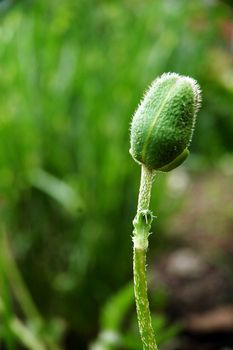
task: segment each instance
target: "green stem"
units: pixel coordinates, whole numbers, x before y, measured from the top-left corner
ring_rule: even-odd
[[[152,214],[149,210],[150,197],[154,174],[154,172],[152,172],[142,165],[141,179],[138,203],[137,214],[134,220],[134,234],[133,238],[134,246],[134,287],[138,320],[139,328],[144,350],[158,350],[152,325],[151,316],[149,306],[147,291],[146,264],[146,253],[148,245],[148,240],[149,232],[153,218]]]
[[[139,192],[138,203],[137,212],[145,210],[148,210],[149,208],[151,193],[152,186],[154,177],[154,171],[150,171],[148,168],[143,165],[142,164],[141,173],[141,179]]]

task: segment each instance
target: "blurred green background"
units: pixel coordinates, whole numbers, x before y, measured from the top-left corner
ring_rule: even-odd
[[[197,78],[203,92],[203,105],[199,114],[190,156],[183,166],[169,174],[158,174],[154,186],[151,207],[157,216],[150,241],[149,260],[149,290],[154,323],[162,349],[192,349],[176,343],[183,337],[195,333],[186,316],[200,311],[200,300],[212,300],[206,311],[225,306],[228,311],[233,302],[230,291],[232,286],[224,282],[232,278],[232,243],[229,238],[233,228],[233,198],[232,189],[233,167],[233,24],[231,2],[208,0],[185,1],[93,0],[62,0],[0,1],[0,213],[1,217],[0,268],[0,349],[90,349],[94,350],[123,349],[141,349],[135,317],[132,289],[132,220],[135,215],[140,168],[129,156],[129,126],[131,117],[148,85],[156,77],[164,72],[172,71]],[[179,300],[173,297],[192,283],[200,292],[202,286],[197,285],[213,273],[215,278],[196,299],[192,294]],[[209,334],[220,333],[211,329]]]

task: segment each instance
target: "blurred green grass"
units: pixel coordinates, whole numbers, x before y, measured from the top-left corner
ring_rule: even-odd
[[[151,1],[144,2],[131,0],[111,1],[79,1],[69,0],[61,2],[38,0],[13,2],[7,9],[2,9],[0,21],[0,185],[0,206],[1,222],[6,227],[15,258],[32,297],[45,318],[61,317],[78,335],[80,344],[85,344],[97,334],[99,313],[102,306],[111,295],[125,284],[131,278],[131,222],[134,215],[139,177],[139,168],[131,159],[128,152],[130,119],[146,87],[158,75],[166,71],[174,71],[192,76],[198,80],[203,90],[203,106],[198,119],[197,128],[191,148],[191,156],[185,167],[194,170],[216,167],[220,159],[232,150],[233,111],[232,106],[233,84],[227,78],[233,76],[231,49],[227,29],[230,24],[230,8],[220,2],[204,1]],[[170,209],[166,203],[168,197],[166,177],[159,176],[152,205],[158,211],[159,219],[154,230],[166,236],[166,217],[179,207],[179,200]],[[165,249],[166,238],[159,238],[158,247],[151,248],[151,253]]]

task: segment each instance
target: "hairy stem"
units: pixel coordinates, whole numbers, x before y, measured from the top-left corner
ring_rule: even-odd
[[[149,208],[151,193],[152,183],[153,185],[154,172],[148,169],[143,165],[142,164],[141,173],[141,179],[139,192],[138,203],[137,212],[145,210],[148,210]]]
[[[158,350],[157,346],[151,320],[147,291],[146,264],[146,253],[148,245],[148,240],[149,232],[153,218],[151,211],[149,211],[149,207],[151,191],[153,181],[154,173],[149,170],[142,165],[141,179],[137,212],[136,216],[133,222],[134,226],[134,234],[133,238],[134,246],[134,287],[138,320],[139,328],[144,350]]]

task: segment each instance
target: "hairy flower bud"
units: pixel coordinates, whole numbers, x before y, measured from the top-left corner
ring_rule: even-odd
[[[145,165],[148,169],[152,170],[169,171],[175,168],[183,162],[187,157],[189,153],[187,148],[190,144],[195,124],[196,115],[200,106],[201,96],[199,86],[195,80],[189,77],[181,76],[175,73],[166,73],[154,81],[145,95],[133,117],[131,127],[131,136],[130,141],[131,145],[130,152],[132,156],[136,161]]]

